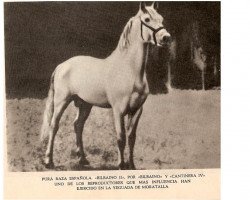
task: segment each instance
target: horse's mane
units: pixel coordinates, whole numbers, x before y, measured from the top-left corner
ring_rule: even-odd
[[[133,16],[127,23],[123,30],[123,31],[120,37],[118,45],[120,50],[122,50],[127,49],[130,44],[130,33],[131,31],[134,18]]]

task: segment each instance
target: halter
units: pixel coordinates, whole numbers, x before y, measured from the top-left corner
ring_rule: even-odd
[[[156,45],[157,45],[156,36],[157,32],[158,32],[163,29],[166,29],[164,27],[160,27],[156,29],[155,29],[152,27],[148,25],[141,20],[141,36],[144,41],[143,35],[143,31],[142,28],[143,30],[143,25],[147,27],[148,28],[153,31],[153,37],[155,44]]]

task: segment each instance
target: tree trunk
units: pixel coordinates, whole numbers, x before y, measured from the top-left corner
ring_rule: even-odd
[[[172,87],[171,78],[171,66],[170,62],[167,63],[168,67],[168,78],[167,85],[168,91],[172,91]]]
[[[201,73],[202,77],[202,90],[205,90],[205,69],[201,70],[202,75]]]

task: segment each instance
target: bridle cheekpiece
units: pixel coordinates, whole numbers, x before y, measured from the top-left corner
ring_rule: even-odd
[[[144,22],[141,20],[141,36],[144,41],[143,32],[143,25],[147,27],[148,28],[153,31],[153,37],[155,44],[156,45],[157,45],[156,36],[157,32],[158,32],[163,29],[165,29],[163,26],[156,29],[148,25]]]

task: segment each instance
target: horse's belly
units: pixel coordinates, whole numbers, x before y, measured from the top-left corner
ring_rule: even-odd
[[[78,91],[78,96],[86,102],[87,102],[93,105],[105,108],[110,108],[110,104],[109,103],[105,92],[103,91],[99,91],[89,89],[91,88],[86,88],[82,87],[84,88],[79,92]]]

